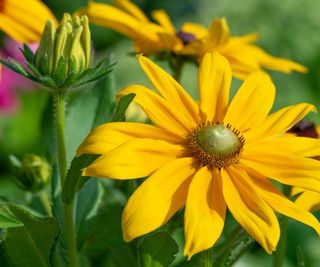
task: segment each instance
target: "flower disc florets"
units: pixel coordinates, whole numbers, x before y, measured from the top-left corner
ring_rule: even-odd
[[[218,123],[214,124],[209,122],[197,128],[190,137],[190,147],[194,157],[198,158],[204,166],[214,167],[219,169],[223,167],[226,167],[239,161],[239,155],[241,151],[244,144],[244,137],[240,135],[240,131],[234,128],[232,129],[230,124],[226,125]]]

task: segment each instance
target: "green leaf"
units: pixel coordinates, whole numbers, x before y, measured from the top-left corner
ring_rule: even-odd
[[[113,72],[112,72],[97,83],[96,86],[100,90],[99,101],[96,109],[94,122],[93,123],[93,128],[101,124],[111,120],[115,107],[115,94],[116,90],[114,77]]]
[[[42,75],[38,69],[33,65],[29,62],[26,62],[27,67],[30,69],[35,76],[35,78],[33,75],[34,80],[39,82],[40,77],[42,77]]]
[[[81,155],[80,157],[76,157],[72,160],[64,185],[62,196],[63,201],[68,204],[74,197],[76,193],[80,188],[81,183],[80,182],[81,179],[85,179],[86,178],[81,176],[82,170],[84,168],[94,161],[93,160],[98,156],[92,155]]]
[[[134,98],[135,96],[135,94],[130,94],[121,98],[118,104],[114,115],[113,116],[111,121],[114,122],[121,121],[125,121],[125,113],[128,107]]]
[[[0,63],[6,67],[10,69],[18,74],[23,76],[27,78],[29,78],[29,74],[25,71],[21,65],[9,57],[8,62],[0,58]]]
[[[97,213],[98,208],[104,192],[103,188],[98,179],[88,181],[80,191],[77,198],[76,222],[77,244],[78,250],[81,250],[86,240],[88,234],[91,229],[95,217]]]
[[[0,228],[4,228],[19,227],[23,226],[23,223],[19,220],[17,218],[10,210],[9,206],[5,205],[1,205],[0,208]]]
[[[145,237],[139,247],[139,266],[144,267],[163,267],[167,266],[175,260],[175,256],[178,252],[178,246],[171,236],[166,232],[159,232]]]
[[[35,55],[28,45],[27,44],[23,44],[23,48],[19,48],[26,60],[28,62],[34,65],[35,63]]]
[[[22,208],[12,205],[8,205],[10,212],[16,216],[16,218],[22,222],[24,226],[15,228],[8,228],[3,231],[0,242],[2,247],[13,266],[18,267],[34,266],[41,267],[47,267],[51,266],[50,259],[51,252],[59,232],[59,227],[56,218],[39,218],[28,211]]]

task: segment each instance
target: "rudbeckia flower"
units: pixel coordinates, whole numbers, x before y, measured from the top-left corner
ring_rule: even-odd
[[[168,15],[164,10],[156,10],[152,12],[152,17],[155,22],[150,21],[139,7],[127,0],[114,0],[115,6],[100,3],[90,2],[87,8],[79,11],[88,15],[92,23],[115,30],[128,37],[134,41],[135,49],[137,53],[152,54],[157,54],[163,52],[171,52],[176,55],[180,55],[191,56],[200,61],[205,53],[217,51],[228,59],[231,66],[233,75],[238,78],[243,79],[249,74],[260,70],[264,68],[289,73],[293,71],[306,72],[307,70],[304,66],[289,60],[271,56],[262,49],[252,43],[257,39],[257,35],[253,34],[242,36],[231,36],[226,20],[223,18],[214,20],[208,30],[200,25],[193,23],[184,23],[180,31],[175,28]]]
[[[147,58],[140,56],[139,60],[142,68],[160,94],[140,85],[131,85],[119,92],[118,97],[132,93],[136,94],[134,101],[141,106],[155,125],[151,125],[129,122],[108,123],[95,128],[78,149],[77,154],[97,154],[102,155],[84,170],[83,175],[123,180],[148,177],[131,196],[123,212],[122,225],[124,240],[129,241],[155,230],[164,224],[179,210],[185,206],[184,219],[185,244],[183,253],[189,257],[214,245],[222,233],[227,209],[231,212],[236,221],[269,253],[275,250],[279,239],[280,231],[279,225],[275,212],[280,213],[311,226],[320,234],[320,224],[314,216],[289,200],[273,184],[270,179],[289,185],[296,186],[309,190],[320,192],[320,162],[309,157],[314,156],[314,148],[320,144],[319,140],[284,135],[284,133],[315,108],[311,105],[304,103],[286,107],[274,113],[268,115],[274,101],[275,88],[268,75],[262,72],[253,73],[244,82],[231,102],[229,104],[229,91],[232,77],[230,65],[226,59],[217,52],[205,54],[199,69],[199,104],[167,73]]]
[[[191,23],[183,24],[182,31],[196,36],[195,40],[185,47],[182,53],[196,56],[200,60],[204,54],[208,52],[217,51],[227,58],[231,66],[233,75],[240,79],[244,79],[248,75],[253,72],[259,71],[262,68],[289,73],[293,71],[306,72],[307,70],[304,66],[289,60],[272,56],[257,46],[252,43],[256,41],[258,36],[255,34],[251,34],[243,36],[231,36],[227,22],[225,18],[218,19],[214,19],[208,29],[200,25]]]
[[[49,19],[56,21],[54,16],[47,6],[40,0],[25,0],[21,1],[15,0],[0,0],[0,30],[4,32],[9,36],[20,43],[24,43],[39,42],[45,23]]]

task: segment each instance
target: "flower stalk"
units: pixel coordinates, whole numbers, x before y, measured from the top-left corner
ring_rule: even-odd
[[[65,141],[65,104],[66,106],[65,94],[62,90],[58,90],[54,95],[56,107],[56,119],[55,117],[56,125],[57,147],[58,165],[60,180],[62,188],[63,188],[67,172],[66,148]],[[64,221],[65,235],[68,247],[69,265],[71,267],[78,267],[78,259],[76,243],[76,237],[74,225],[74,199],[68,204],[64,203]]]

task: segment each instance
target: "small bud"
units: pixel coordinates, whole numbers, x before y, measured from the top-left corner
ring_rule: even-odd
[[[43,62],[44,60],[48,60],[47,64],[47,68],[42,71],[45,72],[50,75],[52,72],[53,60],[55,37],[56,32],[55,30],[54,23],[52,20],[48,20],[45,26],[40,42],[39,47],[36,53],[36,66],[43,66]]]
[[[22,161],[12,155],[9,158],[11,163],[12,169],[16,177],[16,182],[23,190],[35,192],[40,191],[46,187],[49,184],[52,172],[51,167],[46,160],[34,154],[28,154],[24,156]]]

